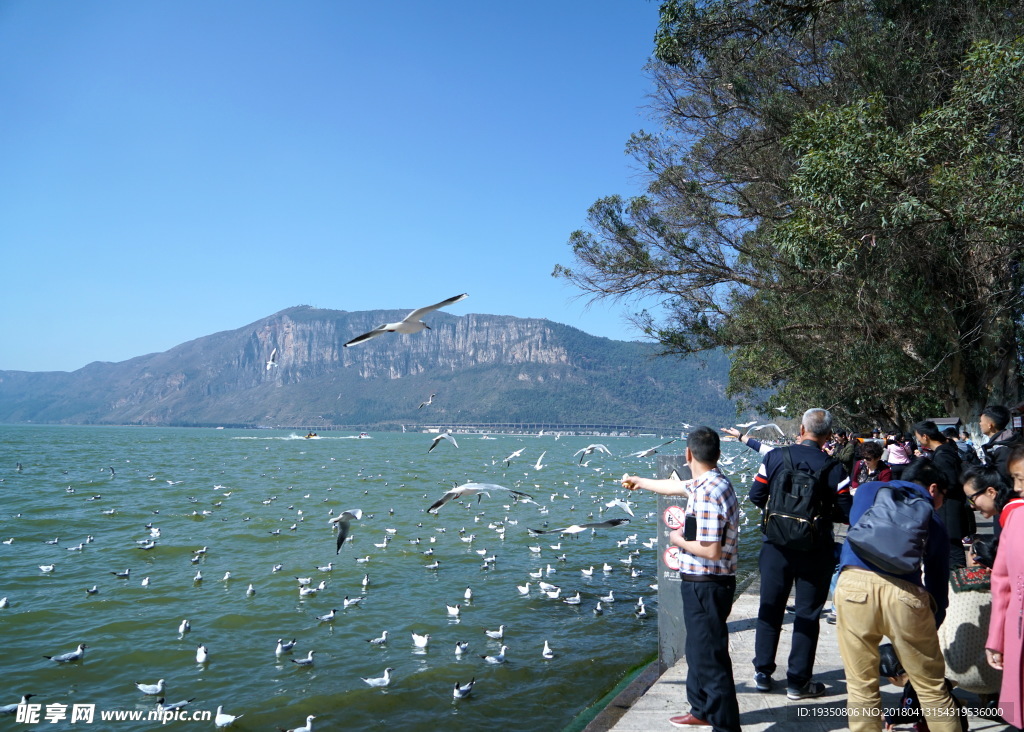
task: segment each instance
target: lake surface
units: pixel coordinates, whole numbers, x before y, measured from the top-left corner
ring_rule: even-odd
[[[458,448],[444,439],[429,455],[430,434],[372,433],[368,440],[332,431],[309,441],[289,431],[29,426],[7,426],[0,429],[0,539],[14,541],[0,546],[0,593],[11,605],[0,610],[0,705],[32,692],[35,704],[95,704],[98,710],[153,710],[156,697],[144,696],[133,685],[165,679],[167,702],[196,698],[188,708],[242,714],[235,729],[297,728],[313,713],[318,729],[482,730],[491,729],[560,730],[657,651],[656,550],[642,546],[658,533],[654,494],[628,495],[617,484],[624,472],[655,475],[655,458],[625,457],[661,439],[457,435]],[[529,493],[537,503],[516,503],[503,493],[443,505],[436,516],[425,512],[453,483],[490,482]],[[554,528],[626,516],[622,509],[603,505],[615,497],[630,498],[636,515],[630,524],[569,537],[528,535],[527,528]],[[737,443],[724,444],[730,471],[748,475],[734,483],[743,496],[758,455]],[[355,507],[364,512],[338,556],[330,516]],[[750,518],[741,535],[741,562],[747,569],[756,566],[757,510],[743,502]],[[507,663],[495,665],[480,658],[498,653],[501,643],[484,634],[504,624]],[[60,665],[42,658],[74,650],[78,642],[89,646],[82,662]],[[327,582],[322,592],[300,599],[296,576]],[[580,466],[574,452],[596,441],[607,445],[613,456],[594,453]],[[118,732],[155,729],[158,722],[108,722]],[[563,589],[558,600],[544,596],[530,572]],[[360,677],[380,677],[389,666],[394,678],[387,688],[370,688]],[[476,678],[470,697],[454,702],[451,686]],[[274,651],[278,638],[298,639],[294,653],[278,658]],[[152,550],[138,548],[150,536],[149,523],[161,531]],[[413,633],[431,635],[426,650],[413,647]],[[595,603],[611,591],[616,599],[595,616]],[[197,645],[209,646],[209,662],[196,664]],[[647,618],[633,614],[640,595],[649,609]],[[312,668],[291,663],[315,650]],[[84,725],[61,721],[46,729],[77,729]],[[445,605],[462,605],[459,619],[450,618]],[[322,624],[317,617],[337,608],[336,620]],[[389,630],[386,646],[366,643]],[[453,653],[458,641],[470,643],[464,656]],[[623,561],[635,552],[636,577]],[[180,637],[178,626],[187,617],[192,630]],[[541,657],[547,639],[555,657]],[[580,605],[561,602],[579,592]],[[171,722],[170,727],[189,728],[195,722]],[[127,581],[111,574],[131,568]],[[362,601],[344,610],[344,597]],[[682,441],[662,450],[681,453]],[[516,589],[529,580],[528,596]],[[503,458],[522,448],[507,466]]]

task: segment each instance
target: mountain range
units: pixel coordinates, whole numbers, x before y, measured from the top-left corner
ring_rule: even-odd
[[[165,351],[114,363],[95,362],[73,372],[0,371],[0,422],[208,426],[356,427],[364,429],[396,429],[401,425],[529,423],[555,425],[647,425],[675,431],[681,422],[723,424],[735,417],[735,406],[724,396],[729,364],[724,354],[713,353],[702,359],[656,358],[656,345],[600,338],[549,320],[475,314],[457,316],[438,310],[427,317],[431,329],[411,335],[387,334],[346,349],[342,344],[379,324],[402,319],[409,311],[338,311],[298,305],[242,327],[201,337]],[[267,362],[276,347],[277,364],[268,368]],[[434,393],[432,404],[420,407]]]

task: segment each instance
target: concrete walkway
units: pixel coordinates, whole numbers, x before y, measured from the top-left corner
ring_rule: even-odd
[[[826,684],[828,692],[821,698],[797,702],[788,701],[785,692],[785,667],[790,647],[792,615],[784,628],[777,657],[780,670],[775,673],[777,689],[769,693],[756,692],[753,681],[754,628],[759,601],[756,584],[738,597],[730,617],[730,648],[740,708],[742,728],[751,732],[758,730],[812,732],[822,730],[842,730],[847,728],[845,715],[846,697],[845,679],[834,627],[822,620],[814,678]],[[668,722],[669,717],[689,711],[685,691],[686,663],[681,660],[657,678],[657,661],[585,728],[587,732],[658,732],[678,729]],[[1011,728],[1000,721],[973,716],[969,720],[970,730],[1006,730]],[[882,689],[883,706],[897,706],[901,689],[886,684]],[[979,700],[972,694],[957,692],[957,696],[969,707],[976,707]],[[912,725],[899,725],[898,730],[912,730]]]

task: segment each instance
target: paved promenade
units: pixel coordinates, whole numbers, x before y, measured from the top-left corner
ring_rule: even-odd
[[[730,617],[730,646],[740,708],[742,728],[746,731],[769,730],[773,732],[839,730],[847,729],[845,716],[846,696],[845,679],[834,627],[822,620],[814,678],[826,684],[828,692],[821,698],[797,702],[789,701],[785,693],[785,667],[790,645],[792,615],[784,628],[777,659],[780,669],[775,675],[777,689],[769,693],[757,692],[753,684],[753,666],[754,628],[759,602],[756,584],[738,597]],[[658,732],[678,729],[668,722],[669,717],[689,711],[685,691],[686,663],[681,660],[657,679],[657,661],[585,728],[587,732]],[[970,730],[1005,730],[1010,728],[1000,721],[971,716]],[[885,684],[882,688],[883,706],[896,706],[900,696],[900,688]],[[976,696],[959,691],[957,695],[969,708],[977,705]],[[911,730],[912,725],[899,725],[898,730]]]

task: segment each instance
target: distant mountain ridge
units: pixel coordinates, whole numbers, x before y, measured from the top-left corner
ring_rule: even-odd
[[[736,409],[724,395],[729,363],[722,354],[712,354],[704,362],[694,359],[656,358],[654,345],[591,336],[575,328],[546,320],[475,314],[457,316],[438,310],[427,317],[431,330],[411,335],[387,334],[346,349],[344,342],[385,322],[402,319],[409,310],[352,312],[297,306],[239,328],[198,338],[165,351],[114,363],[95,362],[73,372],[0,371],[0,421],[85,424],[303,426],[355,425],[370,428],[397,428],[397,424],[480,423],[618,424],[678,426],[681,421],[720,423],[731,421]],[[268,370],[266,361],[276,347],[278,365]],[[432,392],[438,394],[431,406],[417,409]]]

